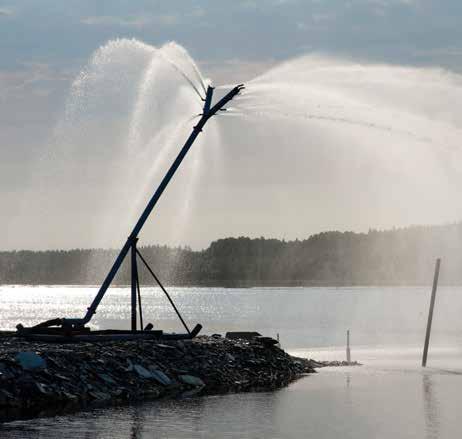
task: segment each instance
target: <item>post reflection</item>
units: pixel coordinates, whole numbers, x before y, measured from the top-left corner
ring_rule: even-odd
[[[135,405],[127,409],[124,414],[130,427],[129,434],[126,435],[131,439],[147,439],[152,437],[152,431],[156,430],[156,437],[171,437],[172,429],[176,429],[176,437],[202,437],[204,430],[204,422],[208,420],[206,398],[191,398],[174,400],[154,401],[150,403],[143,403]]]
[[[351,378],[351,374],[349,373],[344,374],[346,375],[346,388],[349,389],[350,387]]]
[[[428,439],[433,439],[439,437],[440,424],[439,417],[439,412],[438,401],[435,395],[433,384],[433,378],[431,374],[426,373],[422,375],[423,401],[426,437]]]
[[[140,439],[143,428],[144,420],[143,409],[139,406],[135,406],[133,410],[132,411],[131,422],[130,435],[130,439]]]

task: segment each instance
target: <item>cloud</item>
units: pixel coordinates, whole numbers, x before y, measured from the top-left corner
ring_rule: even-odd
[[[0,7],[0,17],[10,16],[14,15],[14,14],[13,10],[8,8],[2,7]]]
[[[206,14],[206,12],[204,8],[199,7],[195,7],[188,15],[191,17],[201,18],[205,16]]]
[[[92,17],[87,17],[80,21],[84,24],[94,26],[109,26],[132,27],[144,27],[150,22],[144,17],[123,18],[114,16],[90,16]]]
[[[349,1],[350,5],[355,4],[359,5],[363,4],[370,5],[378,5],[383,7],[387,7],[397,5],[402,5],[415,6],[419,4],[421,0],[351,0],[353,1]]]
[[[167,26],[172,26],[178,24],[179,20],[177,15],[171,14],[164,14],[166,15],[148,16],[141,16],[126,18],[115,16],[92,16],[82,19],[81,22],[86,25],[97,26],[109,26],[138,28],[142,28],[156,24]]]
[[[30,62],[23,64],[21,68],[17,70],[0,70],[0,102],[6,98],[13,99],[27,99],[31,93],[40,96],[45,96],[45,89],[49,95],[49,87],[57,87],[57,82],[68,83],[76,72],[65,72],[57,68],[47,64]]]
[[[173,14],[165,14],[167,15],[162,15],[154,17],[153,16],[153,21],[159,24],[168,25],[174,25],[178,24],[180,20],[178,16]]]

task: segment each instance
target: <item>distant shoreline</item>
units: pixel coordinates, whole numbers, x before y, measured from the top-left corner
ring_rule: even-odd
[[[186,247],[173,247],[154,245],[139,247],[141,252],[163,284],[171,286],[240,288],[265,287],[335,287],[358,286],[426,286],[432,283],[435,259],[442,258],[440,285],[462,285],[462,222],[452,224],[433,226],[414,226],[400,229],[382,230],[371,230],[365,233],[331,231],[313,235],[304,240],[287,241],[276,239],[240,237],[220,239],[212,242],[208,248],[196,251]],[[32,251],[0,251],[0,284],[61,285],[100,285],[120,252],[114,249],[75,249],[71,250]],[[128,285],[131,279],[130,260],[125,260],[113,281],[112,285]],[[151,285],[152,276],[141,266],[139,273],[141,285]]]

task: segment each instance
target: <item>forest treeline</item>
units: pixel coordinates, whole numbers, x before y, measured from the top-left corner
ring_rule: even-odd
[[[260,238],[252,239],[245,237],[220,239],[211,243],[207,249],[196,251],[187,248],[153,245],[139,248],[161,280],[168,284],[195,286],[269,286],[334,285],[421,285],[431,283],[435,258],[442,257],[441,283],[450,284],[462,284],[462,222],[440,226],[417,226],[383,231],[371,230],[367,233],[341,232],[334,231],[315,234],[304,240],[290,241]],[[0,284],[100,284],[117,255],[118,250],[92,249],[33,251],[10,251],[0,252]],[[130,281],[129,257],[113,283],[127,285]],[[152,280],[144,268],[139,269],[142,284],[153,284]]]

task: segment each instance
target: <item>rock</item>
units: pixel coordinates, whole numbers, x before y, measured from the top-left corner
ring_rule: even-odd
[[[228,339],[234,339],[232,340],[238,339],[247,340],[251,340],[257,337],[261,336],[261,334],[257,332],[247,331],[235,331],[231,332],[227,332],[225,336]]]
[[[196,387],[203,387],[206,385],[205,384],[200,378],[190,375],[181,375],[178,377],[180,381],[186,384]]]
[[[176,347],[171,345],[160,344],[156,344],[156,347],[166,350],[172,350],[170,351],[176,350]]]
[[[112,377],[107,374],[103,373],[98,373],[98,375],[101,379],[102,380],[107,383],[112,385],[116,384],[116,382]]]
[[[153,378],[153,374],[142,366],[137,364],[136,363],[133,367],[136,373],[141,377],[147,379],[149,379]]]
[[[67,377],[63,375],[58,374],[54,374],[54,377],[64,381],[69,381],[71,380]]]
[[[270,337],[258,336],[254,338],[256,339],[255,340],[259,342],[265,346],[270,347],[278,344],[278,341]]]
[[[189,390],[186,391],[181,394],[181,397],[184,398],[188,398],[196,395],[202,391],[203,387],[196,387],[196,388]]]
[[[180,369],[175,367],[172,367],[170,368],[171,372],[172,372],[177,375],[184,375],[188,374],[188,370],[184,369]]]
[[[0,381],[5,380],[10,380],[14,378],[14,375],[5,363],[0,362]]]
[[[128,367],[127,366],[126,371],[130,372],[134,370],[134,367],[132,361],[129,359],[127,359]]]
[[[26,351],[28,352],[19,352],[15,358],[19,363],[23,369],[27,370],[40,369],[46,368],[46,361],[34,352]]]
[[[75,395],[68,392],[63,392],[62,394],[66,401],[71,402],[76,402],[78,401],[78,397]]]
[[[7,391],[2,389],[0,389],[0,407],[4,407],[9,406],[14,399],[13,395]]]
[[[110,396],[108,393],[96,391],[92,391],[91,393],[90,391],[90,396],[94,398],[93,399],[97,400],[102,401],[110,400],[111,397]]]
[[[52,393],[46,385],[42,383],[38,382],[35,383],[37,389],[39,392],[40,393],[44,395],[49,395]]]
[[[166,374],[159,370],[154,369],[150,369],[152,377],[161,384],[165,386],[168,386],[172,384],[172,381]]]
[[[282,350],[266,345],[253,337],[249,339],[200,336],[190,340],[158,342],[154,340],[120,341],[101,343],[85,343],[65,344],[28,341],[13,337],[0,339],[0,405],[3,411],[13,409],[21,411],[21,416],[33,416],[43,410],[59,413],[68,403],[77,406],[105,405],[121,402],[175,396],[189,397],[199,393],[212,394],[243,391],[276,389],[282,387],[305,373],[314,372],[312,360],[292,357]]]

